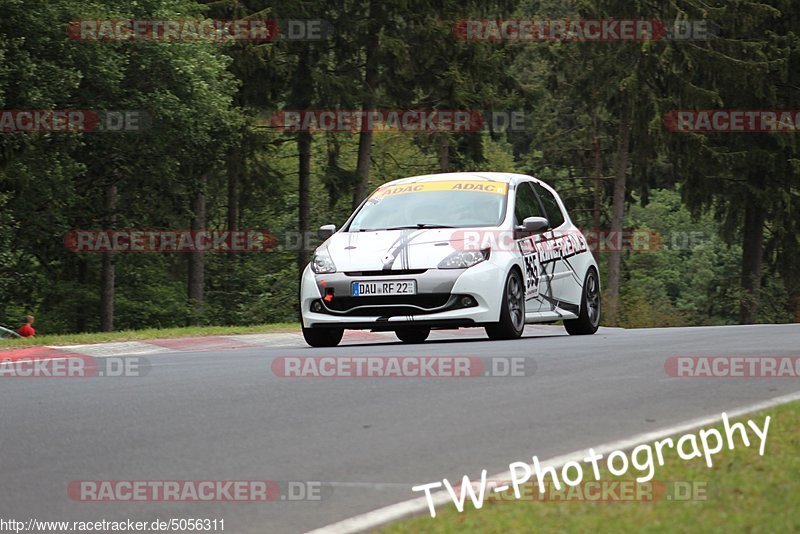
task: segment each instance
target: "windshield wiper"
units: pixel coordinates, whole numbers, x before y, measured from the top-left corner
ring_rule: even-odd
[[[385,228],[375,228],[352,230],[350,231],[357,232],[366,232],[389,231],[393,230],[414,229],[426,229],[449,228],[460,228],[456,226],[443,225],[424,223],[419,223],[415,225],[408,225]]]
[[[437,224],[419,223],[415,225],[400,226],[388,228],[385,230],[417,229],[425,229],[448,228],[456,228],[455,226],[443,225]]]

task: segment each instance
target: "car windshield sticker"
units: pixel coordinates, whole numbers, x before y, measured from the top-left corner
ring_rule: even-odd
[[[466,180],[462,181],[437,181],[412,183],[378,188],[370,198],[370,201],[377,201],[384,197],[415,193],[437,191],[459,191],[480,192],[490,194],[506,195],[508,186],[506,183],[487,181],[473,180]]]

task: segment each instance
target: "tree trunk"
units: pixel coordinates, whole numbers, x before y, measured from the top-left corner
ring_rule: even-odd
[[[243,166],[242,162],[243,152],[238,144],[229,149],[226,158],[227,192],[226,223],[227,231],[234,232],[239,230],[240,222],[240,183]],[[237,272],[237,266],[242,264],[242,254],[224,254],[226,274],[221,281],[221,287],[224,293],[223,298],[227,306],[232,307],[236,305],[236,295],[238,279]]]
[[[296,259],[297,257],[298,279],[301,275],[308,261],[308,251],[307,235],[309,227],[310,205],[310,186],[312,133],[300,130],[297,134],[298,158],[298,235],[295,241],[298,247]],[[312,78],[311,65],[315,63],[311,56],[311,50],[310,46],[304,46],[299,55],[297,66],[294,75],[292,93],[290,100],[297,109],[305,110],[311,107],[314,94],[313,88],[308,81]]]
[[[626,175],[629,157],[629,148],[631,125],[632,103],[630,97],[626,97],[622,105],[617,142],[617,150],[615,162],[615,173],[611,225],[610,229],[613,239],[608,261],[605,314],[610,325],[615,325],[618,321],[619,296],[622,252],[621,248],[624,217],[626,186]]]
[[[758,309],[763,255],[763,229],[765,221],[765,211],[756,203],[755,198],[752,194],[748,194],[745,209],[742,246],[741,297],[739,319],[740,324],[751,324],[756,322]],[[751,186],[758,181],[751,178],[750,182]]]
[[[227,202],[227,214],[226,218],[228,231],[234,231],[238,230],[239,222],[239,186],[242,154],[238,147],[232,147],[228,153],[227,162],[227,177],[228,181]]]
[[[104,252],[102,257],[101,276],[100,323],[100,330],[104,332],[110,332],[114,330],[114,310],[115,288],[115,252]],[[113,228],[116,221],[115,215],[117,203],[117,185],[111,184],[106,187],[105,194],[105,202],[106,220],[109,230]]]
[[[355,210],[365,198],[369,187],[369,170],[371,161],[372,141],[372,130],[362,130],[359,135],[358,159],[356,169],[357,182],[353,198],[352,209]],[[365,113],[374,106],[369,106],[365,105],[363,109]]]
[[[439,140],[439,149],[438,154],[439,164],[441,172],[450,172],[450,139],[446,133],[441,133]]]
[[[380,42],[379,37],[380,33],[378,8],[380,0],[370,0],[369,13],[371,30],[366,49],[366,59],[364,83],[365,96],[362,107],[362,111],[364,115],[374,110],[376,103],[376,95],[378,75],[378,60],[377,53]],[[365,122],[359,134],[359,141],[356,174],[357,178],[352,207],[356,209],[365,198],[369,187],[369,175],[371,160],[373,132]]]
[[[81,301],[77,307],[75,321],[75,331],[81,333],[88,331],[88,323],[87,319],[88,313],[85,302]],[[79,256],[77,259],[77,282],[83,293],[88,279],[88,263],[84,258]]]
[[[205,250],[195,250],[189,253],[188,274],[188,297],[192,311],[190,322],[194,325],[201,324],[203,318],[205,273]],[[194,236],[206,230],[206,190],[207,177],[203,174],[197,185],[197,190],[192,201],[192,212],[191,229]]]
[[[327,133],[326,138],[327,164],[326,171],[331,181],[326,186],[328,194],[328,206],[331,210],[335,208],[337,202],[340,197],[342,186],[340,179],[341,175],[338,163],[341,148],[340,143],[335,134]],[[351,184],[348,183],[348,189]]]
[[[789,304],[790,302],[790,309],[793,317],[793,321],[800,324],[800,290],[794,290],[790,295]]]
[[[299,247],[297,258],[298,273],[301,277],[304,269],[308,261],[308,241],[307,236],[309,228],[310,202],[309,203],[310,189],[310,177],[311,149],[312,137],[310,132],[304,131],[298,133],[299,169],[299,209],[298,226],[300,234],[298,241]]]
[[[596,232],[600,230],[601,205],[602,199],[601,193],[602,183],[601,177],[602,173],[602,166],[601,153],[596,110],[595,110],[592,117],[593,131],[594,170],[594,189],[593,193],[592,230]]]

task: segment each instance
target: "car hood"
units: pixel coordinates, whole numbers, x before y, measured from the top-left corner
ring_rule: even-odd
[[[364,232],[339,232],[330,237],[323,245],[318,248],[318,252],[327,253],[333,261],[338,271],[348,271],[426,269],[436,268],[441,261],[456,250],[458,240],[463,241],[463,232],[456,229],[424,229],[420,230],[395,230]]]

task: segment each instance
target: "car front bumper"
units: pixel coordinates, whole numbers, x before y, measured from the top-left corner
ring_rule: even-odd
[[[315,274],[308,266],[304,271],[301,283],[301,313],[304,327],[333,327],[353,329],[391,330],[409,326],[452,327],[477,326],[499,321],[500,305],[505,274],[499,267],[487,261],[478,264],[468,269],[432,269],[407,272],[399,271],[384,273],[347,273]],[[352,297],[352,282],[360,281],[379,282],[388,280],[395,281],[416,280],[417,294],[412,296]]]

